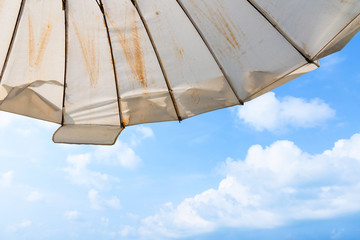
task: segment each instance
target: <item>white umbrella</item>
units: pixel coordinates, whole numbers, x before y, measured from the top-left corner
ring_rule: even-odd
[[[124,127],[141,123],[180,120],[213,110],[244,103],[318,67],[320,58],[342,49],[360,28],[360,1],[354,0],[158,0],[0,0],[0,110],[7,111],[61,124],[54,136],[54,142],[97,144],[113,144]]]

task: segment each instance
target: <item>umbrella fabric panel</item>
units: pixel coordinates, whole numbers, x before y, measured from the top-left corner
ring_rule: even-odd
[[[21,0],[0,0],[0,27],[1,31],[0,38],[0,81],[3,67],[7,54],[15,26],[17,18],[20,8]]]
[[[266,93],[282,85],[299,77],[305,74],[318,68],[320,63],[318,62],[314,63],[308,63],[285,76],[273,82],[269,85],[265,87],[260,91],[253,95],[247,99],[245,100],[249,101]]]
[[[18,22],[16,34],[1,81],[0,90],[0,109],[3,110],[49,121],[61,123],[62,113],[63,85],[64,75],[64,61],[65,57],[64,46],[64,26],[62,6],[61,1],[46,1],[26,0]],[[16,0],[16,6],[20,8]]]
[[[202,113],[217,109],[239,104],[239,101],[221,71],[211,53],[185,13],[176,0],[137,0],[137,5],[149,30],[153,42],[158,53],[180,114],[181,119],[187,118]]]
[[[341,50],[359,31],[360,29],[360,15],[359,15],[349,24],[327,44],[327,46],[320,51],[316,57],[316,58],[320,58],[324,57]]]
[[[276,0],[269,1],[267,0],[251,0],[259,10],[278,26],[280,27],[283,32],[287,34],[292,41],[307,55],[312,59],[318,59],[320,56],[316,56],[321,52],[326,51],[327,54],[321,54],[321,57],[330,54],[342,48],[360,28],[359,24],[356,25],[356,31],[347,29],[348,24],[358,16],[360,11],[360,1],[354,0],[294,0],[290,1]],[[337,38],[336,41],[339,45],[331,51],[327,51],[323,48],[328,48],[327,44],[342,31],[344,31],[341,38]],[[330,45],[337,45],[334,42]]]
[[[179,0],[215,54],[234,88],[237,94],[242,100],[246,101],[263,89],[275,81],[280,79],[294,71],[307,63],[306,59],[246,0],[201,0],[197,1],[187,0]]]
[[[0,71],[0,109],[62,124],[54,136],[54,142],[94,144],[112,144],[125,126],[143,123],[183,119],[205,112],[246,102],[318,67],[318,59],[339,50],[360,30],[360,1],[317,0],[270,1],[258,0],[127,0],[65,0],[61,1],[15,0],[0,0]]]
[[[118,89],[121,101],[121,108],[124,126],[142,123],[166,121],[179,119],[173,102],[155,51],[145,28],[136,8],[134,6],[131,1],[102,0],[104,11],[108,24],[114,57],[118,82]]]
[[[92,125],[66,125],[59,128],[56,132],[53,137],[53,141],[57,143],[70,143],[83,144],[106,145],[112,145],[115,143],[118,136],[123,129],[119,126]]]
[[[68,1],[67,12],[68,10],[68,43],[66,80],[64,114],[64,124],[95,125],[107,125],[120,126],[120,117],[116,84],[112,61],[110,48],[108,42],[106,27],[103,20],[103,16],[96,2],[85,0],[77,0],[75,1]]]

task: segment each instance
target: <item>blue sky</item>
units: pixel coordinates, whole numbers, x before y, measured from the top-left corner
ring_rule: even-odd
[[[120,136],[115,146],[104,147],[64,145],[52,143],[51,137],[57,125],[0,112],[0,239],[199,239],[203,240],[218,239],[360,239],[360,113],[360,72],[359,68],[360,36],[356,36],[343,51],[323,59],[321,68],[289,83],[243,106],[220,110],[195,117],[181,122],[156,123],[127,128]]]

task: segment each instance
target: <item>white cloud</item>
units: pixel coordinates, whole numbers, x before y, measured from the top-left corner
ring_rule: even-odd
[[[88,194],[88,196],[90,203],[91,208],[97,210],[101,210],[102,208],[102,207],[100,203],[101,202],[98,191],[97,191],[93,189],[91,189]]]
[[[131,142],[130,144],[119,141],[118,140],[114,146],[101,146],[97,148],[94,154],[96,158],[99,162],[111,165],[115,165],[130,169],[135,169],[140,165],[142,161],[140,157],[136,154],[133,148],[134,147],[142,143],[143,140],[154,137],[154,134],[151,128],[146,127],[142,126],[137,126],[132,128],[133,132],[131,136]]]
[[[113,146],[104,146],[98,147],[96,151],[95,152],[95,157],[101,162],[106,164],[122,166],[122,167],[130,169],[135,169],[142,161],[141,159],[129,145],[125,143],[119,141]]]
[[[321,125],[327,120],[335,116],[335,111],[320,99],[313,99],[309,101],[301,98],[290,97],[286,97],[282,99],[278,99],[272,91],[258,98],[253,100],[238,108],[238,116],[240,120],[260,131],[266,130],[271,131],[276,131],[285,129],[289,127],[298,127],[307,128]]]
[[[104,201],[106,206],[107,206],[113,209],[121,209],[121,206],[120,201],[117,197],[113,197],[109,199]]]
[[[158,213],[143,220],[143,225],[138,229],[140,234],[146,237],[157,235],[169,237],[182,237],[200,233],[209,232],[222,227],[232,227],[271,228],[284,225],[295,220],[318,219],[327,219],[343,214],[360,211],[360,147],[360,134],[356,134],[349,139],[337,141],[332,149],[316,155],[312,155],[303,151],[293,143],[289,141],[278,141],[265,148],[259,145],[255,145],[250,148],[245,159],[236,161],[229,158],[224,163],[222,169],[226,177],[221,181],[216,189],[210,189],[190,198],[183,200],[179,205],[175,206],[171,203],[166,204]]]
[[[118,141],[112,146],[98,146],[94,152],[85,154],[73,155],[68,156],[67,162],[70,166],[65,169],[74,183],[81,185],[92,186],[100,189],[104,182],[108,181],[111,176],[88,170],[87,167],[90,163],[93,156],[97,163],[123,167],[129,169],[135,169],[141,164],[142,160],[136,153],[132,147],[141,143],[145,139],[153,137],[154,134],[151,128],[141,126],[133,127],[134,132],[132,136],[131,144]]]
[[[42,201],[44,198],[44,196],[40,193],[36,191],[34,191],[30,193],[26,198],[27,201],[33,202]]]
[[[132,213],[127,213],[127,217],[128,217],[133,220],[137,220],[141,217],[139,215]]]
[[[71,221],[76,220],[79,218],[80,214],[77,210],[74,210],[70,211],[66,211],[64,214],[64,216],[69,220],[73,220]]]
[[[9,171],[1,175],[0,176],[0,186],[7,187],[9,187],[11,184],[13,180],[14,171]]]
[[[10,225],[9,224],[7,228],[8,232],[17,232],[26,228],[30,227],[32,224],[33,223],[29,220],[25,220],[17,224]]]
[[[116,197],[115,196],[109,199],[105,199],[101,197],[98,191],[94,189],[91,189],[88,194],[88,196],[90,203],[90,207],[95,210],[101,210],[105,208],[109,208],[119,210],[117,209],[121,209],[121,207],[120,200]]]
[[[70,179],[74,184],[87,186],[88,187],[94,187],[100,189],[106,188],[109,181],[115,181],[119,180],[115,178],[106,174],[103,174],[99,172],[89,170],[87,167],[91,160],[91,154],[81,154],[77,155],[69,155],[67,158],[68,167],[63,170],[67,172]]]
[[[119,232],[119,233],[121,237],[125,237],[136,236],[136,228],[132,226],[127,225],[120,228],[122,229]]]
[[[131,145],[134,146],[138,145],[144,140],[148,138],[150,138],[154,137],[154,134],[151,128],[142,126],[140,126],[142,125],[134,127],[135,134],[132,134],[131,141]]]

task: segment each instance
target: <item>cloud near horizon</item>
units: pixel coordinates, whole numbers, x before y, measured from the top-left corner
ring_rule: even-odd
[[[308,128],[318,126],[335,116],[335,111],[330,106],[320,99],[315,98],[309,101],[305,99],[292,97],[277,98],[273,92],[270,92],[253,100],[238,108],[237,117],[244,123],[254,128],[259,131],[263,131],[265,130],[273,132],[286,129],[290,127],[301,128]]]
[[[94,187],[98,189],[103,189],[109,187],[109,182],[114,181],[118,181],[118,179],[107,174],[106,174],[88,169],[88,165],[90,164],[92,155],[90,154],[78,154],[76,155],[69,155],[66,160],[68,166],[64,170],[67,174],[69,179],[73,184],[85,186],[89,188]]]
[[[327,150],[320,154],[312,155],[303,151],[292,142],[288,141],[278,141],[265,148],[259,145],[255,145],[250,148],[244,160],[235,160],[228,158],[223,164],[221,168],[225,176],[217,188],[209,189],[193,197],[185,199],[179,204],[167,203],[155,214],[144,219],[142,226],[138,229],[138,233],[146,238],[154,236],[160,236],[173,238],[190,236],[203,233],[211,232],[223,227],[250,228],[266,229],[286,225],[293,221],[315,219],[328,219],[344,214],[360,211],[360,148],[360,134],[355,134],[350,139],[337,141],[331,150]]]

